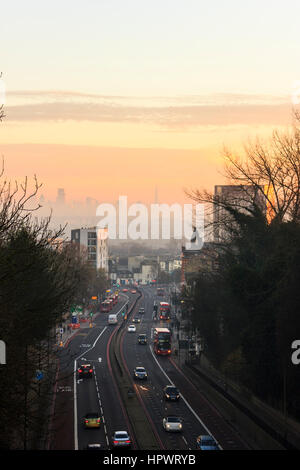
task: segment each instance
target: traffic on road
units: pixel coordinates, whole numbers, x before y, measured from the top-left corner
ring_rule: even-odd
[[[60,382],[68,386],[68,392],[56,394],[55,408],[51,444],[52,449],[96,449],[107,450],[119,447],[137,450],[142,447],[143,435],[136,435],[135,427],[129,416],[121,389],[111,363],[110,355],[114,337],[121,326],[120,337],[120,356],[130,378],[132,395],[140,407],[147,411],[146,416],[155,436],[157,449],[174,450],[244,449],[245,445],[213,407],[203,397],[200,390],[192,389],[189,378],[184,375],[176,361],[173,343],[175,339],[170,324],[172,309],[163,292],[150,287],[145,287],[135,292],[129,289],[123,289],[117,301],[108,312],[102,310],[94,317],[94,328],[83,328],[77,332],[60,355]],[[157,318],[153,317],[154,306],[157,306]]]

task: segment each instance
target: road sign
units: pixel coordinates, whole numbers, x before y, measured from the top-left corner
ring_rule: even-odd
[[[36,373],[36,379],[39,381],[43,379],[44,375],[42,371],[41,370],[37,370]]]

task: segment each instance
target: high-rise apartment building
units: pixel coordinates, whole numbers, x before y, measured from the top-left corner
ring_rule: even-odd
[[[219,200],[221,204],[215,204],[213,210],[213,228],[214,232],[213,234],[214,242],[219,242],[226,241],[229,235],[230,226],[232,225],[232,218],[228,212],[224,207],[223,203],[225,202],[231,206],[236,208],[241,212],[247,213],[247,210],[254,206],[254,203],[266,213],[267,208],[266,199],[264,196],[264,188],[261,186],[262,192],[256,186],[246,185],[216,185],[214,189],[214,197],[215,201]]]
[[[57,192],[56,203],[61,204],[61,205],[65,204],[65,192],[63,188],[58,188]]]
[[[71,230],[71,242],[77,244],[79,248],[87,253],[87,258],[90,263],[95,266],[96,270],[101,268],[108,272],[108,232],[107,228],[101,228],[93,227],[91,228],[84,228]]]

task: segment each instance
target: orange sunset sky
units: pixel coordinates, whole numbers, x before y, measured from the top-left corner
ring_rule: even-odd
[[[127,195],[130,201],[153,202],[156,187],[159,202],[186,202],[184,188],[213,188],[213,184],[222,184],[222,150],[224,145],[239,153],[244,143],[259,136],[268,138],[274,128],[285,130],[293,123],[292,111],[297,102],[300,74],[298,21],[300,10],[299,3],[291,0],[286,2],[263,2],[253,1],[246,6],[235,0],[210,2],[189,0],[188,4],[180,0],[147,2],[134,0],[91,1],[40,2],[33,0],[25,2],[11,0],[2,10],[1,47],[2,97],[6,116],[0,126],[0,152],[4,158],[7,178],[18,180],[36,175],[43,184],[41,192],[47,199],[55,200],[57,188],[64,188],[68,202],[92,197],[104,202],[116,201],[120,195]]]

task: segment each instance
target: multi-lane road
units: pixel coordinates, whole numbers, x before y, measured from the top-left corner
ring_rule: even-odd
[[[173,357],[157,357],[152,350],[152,328],[157,325],[152,318],[154,300],[159,301],[156,297],[156,288],[146,287],[142,289],[142,294],[129,316],[126,325],[122,330],[119,337],[120,355],[124,368],[131,378],[135,366],[144,366],[148,373],[148,380],[144,382],[133,382],[140,403],[155,435],[158,449],[173,450],[194,450],[196,446],[196,439],[199,434],[211,434],[218,440],[221,449],[246,449],[246,445],[202,393],[181,370]],[[60,362],[52,427],[52,436],[49,449],[85,449],[88,443],[100,443],[103,449],[110,449],[113,431],[126,430],[131,434],[134,449],[139,449],[126,411],[110,361],[109,349],[112,345],[112,339],[119,326],[107,324],[108,314],[101,313],[94,319],[94,328],[82,328],[69,342],[60,353]],[[169,415],[182,417],[183,428],[181,433],[168,433],[163,429],[162,420]],[[120,296],[119,301],[112,312],[118,313],[119,322],[123,321],[121,312],[127,302],[130,310],[138,295],[129,292]],[[85,429],[83,425],[84,414],[97,411],[102,419],[100,429]],[[166,402],[163,398],[163,387],[169,384],[177,385],[182,397],[176,402]],[[91,379],[79,379],[76,372],[81,363],[90,363],[94,373]],[[136,333],[128,333],[127,326],[136,315],[142,320],[136,326]],[[139,345],[137,339],[139,333],[146,333],[149,340],[147,345]],[[139,307],[145,307],[145,315],[138,314]]]

